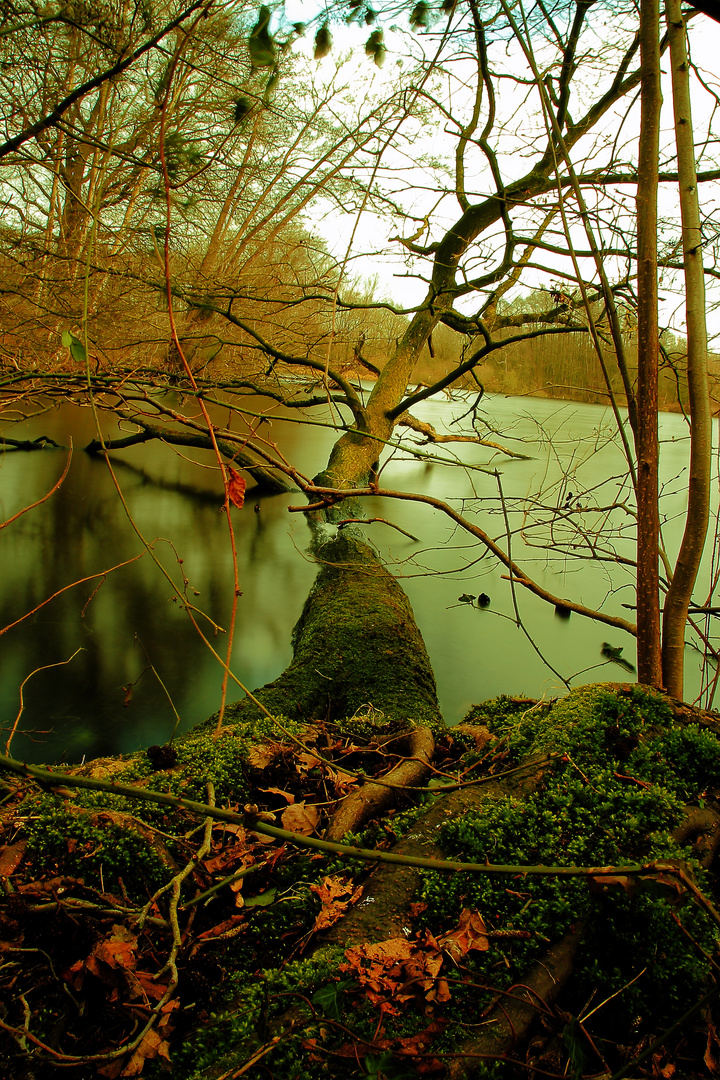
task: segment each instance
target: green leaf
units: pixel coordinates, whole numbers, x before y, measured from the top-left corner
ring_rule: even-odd
[[[346,979],[320,988],[314,993],[311,999],[312,1003],[318,1005],[329,1018],[337,1021],[341,1019],[339,1004],[339,999],[346,990],[359,986],[354,979]]]
[[[582,1043],[584,1036],[577,1018],[573,1018],[565,1027],[563,1031],[563,1042],[568,1053],[571,1065],[573,1069],[572,1080],[581,1080],[587,1066],[586,1055]]]
[[[248,45],[252,68],[255,69],[274,65],[276,61],[276,48],[275,43],[268,30],[271,17],[271,12],[269,7],[262,5],[258,14],[258,19],[250,34]]]
[[[82,342],[69,331],[63,331],[61,339],[63,347],[69,348],[72,359],[78,363],[84,363],[88,360],[85,348]]]
[[[364,1057],[363,1064],[367,1075],[378,1080],[416,1080],[417,1072],[405,1063],[398,1061],[390,1051],[378,1056],[368,1055]]]
[[[276,899],[277,890],[274,886],[264,892],[253,897],[245,898],[243,906],[247,908],[252,907],[261,907],[270,906]]]

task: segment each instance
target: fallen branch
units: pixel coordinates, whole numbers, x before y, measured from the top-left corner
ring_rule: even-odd
[[[395,855],[391,852],[358,847],[307,836],[271,825],[253,808],[249,808],[242,814],[196,801],[177,797],[165,793],[34,766],[0,754],[0,768],[37,781],[41,786],[58,787],[75,787],[109,792],[113,794],[183,810],[193,814],[241,825],[250,830],[303,847],[366,862],[379,862],[445,872],[464,872],[493,875],[523,875],[563,877],[634,876],[670,875],[687,883],[681,860],[656,860],[648,863],[619,866],[574,866],[514,865],[464,862],[449,860]],[[715,914],[715,920],[720,926],[720,916]]]

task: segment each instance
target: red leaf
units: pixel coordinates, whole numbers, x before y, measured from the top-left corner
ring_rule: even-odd
[[[342,917],[349,905],[357,901],[362,894],[363,890],[362,886],[355,888],[352,883],[345,882],[341,878],[326,876],[321,885],[310,885],[310,889],[318,896],[322,903],[322,907],[315,920],[314,931],[331,927]]]
[[[246,482],[243,476],[237,471],[230,466],[227,467],[229,478],[227,485],[227,496],[234,505],[239,508],[243,508],[246,486]]]
[[[487,951],[490,947],[484,922],[479,912],[464,908],[460,915],[459,924],[457,928],[437,938],[437,945],[442,951],[447,952],[455,962],[465,956],[470,950]]]

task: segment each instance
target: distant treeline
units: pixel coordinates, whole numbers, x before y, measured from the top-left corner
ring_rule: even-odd
[[[609,395],[597,354],[588,331],[580,328],[577,333],[558,334],[529,338],[492,351],[477,367],[475,374],[486,391],[511,395],[527,395],[599,403],[608,402]],[[687,406],[686,353],[685,339],[666,330],[661,337],[659,404],[662,411],[682,411]],[[430,384],[483,345],[483,338],[463,339],[442,325],[433,332],[432,353],[427,349],[416,371],[417,381]],[[602,327],[605,366],[610,375],[612,391],[620,403],[624,403],[625,397],[613,347],[606,327]],[[629,314],[624,320],[623,340],[628,368],[634,383],[637,371],[637,333]],[[711,399],[720,409],[720,355],[711,353],[709,361]],[[498,315],[514,314],[544,301],[547,309],[549,294],[541,292],[498,311]],[[501,341],[537,327],[528,325],[523,327],[505,326],[491,328],[494,339]],[[581,324],[579,317],[574,313],[566,319],[567,325]],[[463,383],[469,388],[478,387],[472,376],[466,376]]]

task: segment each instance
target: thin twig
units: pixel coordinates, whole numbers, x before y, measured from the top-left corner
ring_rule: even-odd
[[[56,492],[63,482],[68,473],[72,458],[73,448],[71,438],[70,443],[70,447],[64,469],[60,477],[47,494],[31,504],[25,507],[0,524],[0,530],[7,527],[23,515],[33,509],[41,505],[49,499]]]

